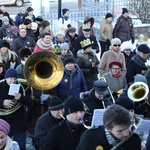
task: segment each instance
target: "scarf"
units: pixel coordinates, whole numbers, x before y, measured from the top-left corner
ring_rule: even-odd
[[[1,55],[5,63],[7,63],[9,59],[9,54],[7,53],[1,53]]]
[[[62,19],[63,19],[67,21],[68,20],[68,16],[66,16],[62,15]]]
[[[6,25],[2,24],[2,28],[5,30],[6,34],[7,36],[9,32],[10,34],[11,25],[10,24]]]
[[[52,41],[48,44],[43,42],[42,38],[41,40],[40,38],[37,42],[37,46],[44,50],[47,50],[52,49],[52,45],[53,45]]]
[[[133,60],[135,63],[137,65],[144,70],[147,70],[147,67],[145,65],[146,60],[141,57],[137,54],[133,56],[131,60]]]
[[[110,132],[105,129],[106,138],[107,138],[109,144],[113,146],[113,147],[117,145],[121,140],[120,140],[113,136]]]
[[[116,73],[118,74],[112,74],[114,78],[119,78],[120,76],[120,72]]]

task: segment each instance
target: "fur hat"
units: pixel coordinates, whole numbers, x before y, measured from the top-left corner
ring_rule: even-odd
[[[121,50],[122,52],[127,49],[130,49],[132,51],[133,50],[133,46],[131,42],[132,41],[126,41],[122,43],[121,46]]]
[[[0,120],[0,131],[4,131],[6,135],[8,135],[10,131],[10,126],[5,120],[1,119]]]
[[[122,8],[122,14],[127,13],[128,13],[128,12],[127,8]]]
[[[60,97],[55,96],[54,95],[50,101],[49,106],[49,110],[53,111],[56,110],[63,109],[64,108],[64,104],[62,100],[63,99],[58,98]]]
[[[68,54],[64,56],[63,60],[64,66],[69,63],[74,63],[75,61],[74,57],[72,56],[74,55]]]
[[[43,20],[41,24],[41,27],[44,28],[45,28],[50,25],[50,22],[47,20]]]
[[[35,10],[31,7],[29,7],[25,10],[27,10],[27,12],[33,11]]]
[[[5,78],[9,78],[13,77],[14,78],[18,78],[18,75],[16,70],[12,68],[11,68],[7,70],[5,74]]]
[[[30,49],[26,47],[24,47],[19,50],[19,55],[20,59],[22,59],[27,56],[30,56],[32,53]]]
[[[57,35],[61,35],[65,37],[65,33],[63,31],[59,31],[55,34]]]
[[[136,74],[134,77],[134,83],[137,82],[143,82],[147,84],[147,79],[145,78],[146,77],[140,74]]]
[[[9,43],[5,40],[1,40],[0,43],[0,48],[4,47],[8,47],[6,48],[10,49],[10,47]]]
[[[62,51],[64,49],[66,49],[68,50],[69,48],[69,44],[65,42],[61,44]]]
[[[17,26],[12,26],[11,28],[11,32],[14,33],[18,33],[19,31],[19,30]]]
[[[38,26],[39,25],[35,22],[32,22],[32,26],[31,29],[33,30],[37,30]]]
[[[79,111],[84,111],[84,106],[81,100],[82,99],[78,99],[80,98],[74,96],[70,96],[70,98],[69,96],[65,102],[65,115],[66,115]]]
[[[105,81],[97,80],[98,81],[94,81],[94,86],[93,86],[96,92],[96,93],[105,95],[108,94],[108,85]]]
[[[6,16],[5,15],[2,19],[2,22],[9,21],[9,18]]]
[[[83,23],[85,24],[89,22],[91,22],[91,26],[93,26],[94,22],[94,18],[93,17],[89,17],[87,15],[84,19],[84,22]]]
[[[113,61],[109,64],[109,68],[113,67],[112,66],[112,65],[116,65],[120,67],[121,68],[122,68],[122,64],[118,61]]]
[[[66,8],[64,8],[63,10],[62,8],[62,13],[63,15],[68,11],[70,10]]]
[[[150,53],[150,48],[145,44],[140,44],[142,45],[138,46],[137,50],[145,54]]]
[[[68,34],[70,32],[76,32],[76,28],[75,27],[71,27],[67,29]]]
[[[121,98],[120,96],[116,102],[116,104],[117,104],[127,109],[128,110],[136,109],[135,108],[135,106],[133,101],[126,96],[122,96]]]
[[[42,22],[43,20],[42,16],[38,16],[34,19],[37,21],[38,21]]]
[[[106,19],[114,16],[110,13],[107,13],[105,16]]]
[[[32,21],[30,19],[26,18],[23,23],[25,25],[27,25],[31,23]]]
[[[122,45],[121,44],[121,40],[119,38],[115,38],[111,40],[111,45],[118,44]]]

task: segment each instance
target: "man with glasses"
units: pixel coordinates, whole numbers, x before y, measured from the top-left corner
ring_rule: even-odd
[[[100,76],[101,76],[106,73],[110,71],[109,68],[109,64],[113,61],[117,61],[121,63],[122,65],[121,72],[125,74],[126,72],[126,67],[124,55],[121,53],[120,48],[121,44],[121,40],[119,38],[115,38],[111,40],[111,45],[109,51],[104,52],[100,62],[99,70],[100,72]]]

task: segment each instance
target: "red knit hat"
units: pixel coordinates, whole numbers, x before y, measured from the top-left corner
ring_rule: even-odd
[[[122,64],[118,61],[113,61],[109,64],[109,68],[113,67],[112,66],[112,65],[116,65],[120,67],[121,68],[122,68]]]

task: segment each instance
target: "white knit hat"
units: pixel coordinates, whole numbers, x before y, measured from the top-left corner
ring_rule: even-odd
[[[133,50],[133,46],[131,42],[132,41],[126,41],[122,43],[121,45],[121,49],[122,53],[125,49],[131,49],[131,52]]]
[[[122,45],[121,44],[121,40],[119,38],[115,38],[111,40],[111,45],[118,44]]]

